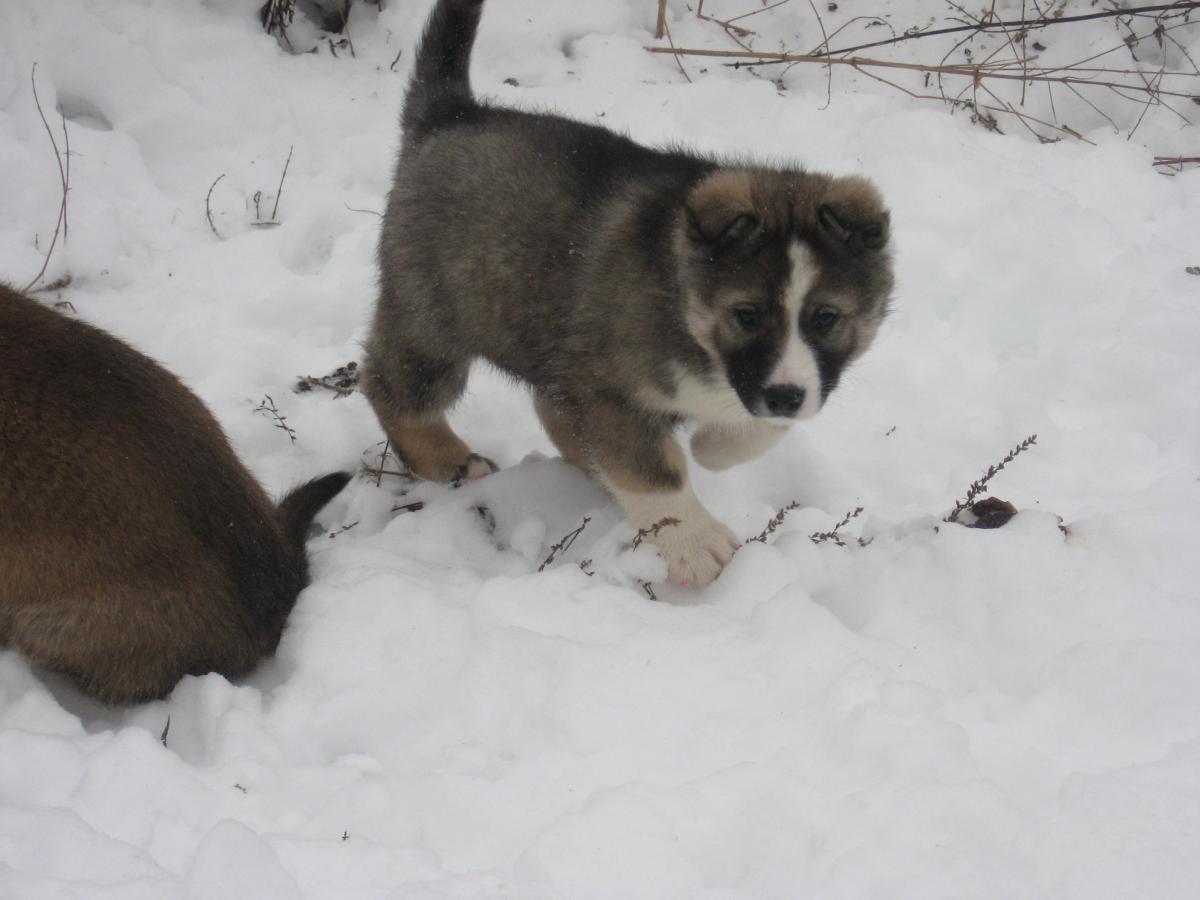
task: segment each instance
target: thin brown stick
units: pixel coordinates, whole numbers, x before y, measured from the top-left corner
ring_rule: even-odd
[[[957,522],[962,512],[970,507],[975,500],[984,490],[993,477],[1002,470],[1020,454],[1036,444],[1037,434],[1032,434],[1017,445],[997,464],[990,466],[984,475],[969,486],[966,496],[963,500],[957,501],[953,510],[942,520],[949,523]]]
[[[748,29],[733,25],[729,22],[703,13],[704,0],[699,0],[696,11],[697,18],[717,25],[740,47],[746,50],[752,49],[740,38],[753,36],[754,32]]]
[[[205,202],[206,217],[211,230],[218,239],[223,239],[216,227],[212,215],[210,203],[211,194],[219,181],[226,177],[225,173],[221,173],[214,181],[207,192]]]
[[[641,545],[645,539],[656,537],[659,532],[665,527],[672,527],[680,525],[680,520],[673,517],[665,517],[648,528],[642,528],[638,530],[633,539],[632,546],[635,549]]]
[[[379,466],[376,477],[376,487],[380,487],[381,484],[387,457],[390,447],[390,438],[385,438],[384,448],[380,456]]]
[[[657,20],[655,34],[655,39],[660,40],[664,37],[666,20],[667,0],[659,0]]]
[[[60,112],[64,144],[63,154],[64,158],[63,190],[62,205],[63,240],[65,246],[68,240],[69,232],[68,204],[70,185],[71,156],[69,132],[66,123],[65,115]]]
[[[271,221],[276,221],[276,215],[282,192],[282,190],[294,148],[294,144],[289,147],[289,152],[282,174],[272,212]]]
[[[676,54],[675,61],[680,71],[688,82],[691,83],[692,79],[686,70],[681,59]],[[675,46],[671,34],[669,27],[664,21],[665,33],[668,43],[670,46],[669,50],[674,50]]]
[[[288,425],[286,418],[278,409],[270,395],[264,395],[264,399],[254,411],[264,413],[270,416],[273,420],[274,427],[283,430],[288,436],[292,444],[295,444],[297,440],[295,429]]]
[[[1200,0],[1186,0],[1178,3],[1140,7],[1122,8],[1087,14],[1054,18],[1023,19],[999,21],[983,24],[975,23],[917,32],[907,32],[892,38],[828,51],[828,55],[837,55],[901,43],[907,41],[968,31],[989,31],[998,29],[1019,28],[1039,29],[1061,24],[1129,15],[1141,15],[1157,11],[1187,11],[1200,8]]]
[[[713,50],[694,48],[670,48],[644,47],[650,53],[672,53],[678,56],[718,57],[752,61],[731,63],[735,68],[774,62],[844,65],[861,70],[870,67],[957,75],[977,80],[990,79],[1021,81],[1025,80],[1099,87],[1117,88],[1142,93],[1147,91],[1144,85],[1135,85],[1065,76],[1060,77],[1043,75],[1037,70],[1031,70],[1029,74],[1008,72],[1012,64],[986,65],[933,65],[918,63],[908,63],[859,57],[841,58],[829,58],[821,55]],[[1160,95],[1191,99],[1192,94],[1175,91],[1158,91]]]
[[[1086,138],[1070,127],[1047,122],[1024,112],[1015,112],[1010,105],[999,107],[993,105],[933,94],[920,94],[866,69],[858,69],[862,74],[898,90],[915,99],[946,102],[955,108],[964,108],[1016,115],[1020,119],[1029,121],[1023,123],[1027,127],[1029,122],[1060,132],[1064,135],[1094,146],[1094,142]],[[1044,141],[1049,139],[1038,138]],[[970,84],[964,90],[969,89]]]
[[[585,516],[578,527],[564,535],[558,542],[551,546],[549,554],[539,566],[537,572],[542,572],[554,561],[558,554],[567,551],[591,521],[591,517]]]
[[[814,0],[808,0],[811,9],[816,19],[824,40],[818,47],[818,49],[823,48],[828,52],[828,47],[829,37],[822,19],[818,11]],[[826,66],[827,80],[827,95],[825,105],[820,109],[826,109],[831,105],[832,99],[832,74],[833,70],[832,66]]]
[[[67,237],[67,200],[69,189],[69,139],[65,119],[63,117],[63,129],[68,159],[65,166],[57,142],[46,118],[37,92],[36,81],[36,61],[31,66],[31,85],[36,107],[51,142],[60,174],[61,194],[60,206],[52,239],[39,272],[24,288],[25,293],[30,291],[44,276],[61,232],[65,244]]]

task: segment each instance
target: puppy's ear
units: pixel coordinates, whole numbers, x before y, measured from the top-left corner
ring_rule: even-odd
[[[882,250],[887,244],[889,233],[889,215],[877,190],[871,183],[861,178],[850,177],[836,179],[831,183],[822,202],[815,208],[818,227],[834,243],[844,247],[855,256]]]
[[[708,176],[691,190],[686,202],[685,211],[688,235],[693,242],[715,248],[743,244],[762,230],[762,221],[755,209],[751,193],[751,178],[747,172],[720,170]]]

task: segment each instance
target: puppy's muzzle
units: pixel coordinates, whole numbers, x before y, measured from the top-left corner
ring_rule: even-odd
[[[799,386],[788,384],[783,385],[773,385],[766,388],[763,393],[764,404],[768,415],[776,417],[794,417],[802,407],[805,397],[805,390]]]

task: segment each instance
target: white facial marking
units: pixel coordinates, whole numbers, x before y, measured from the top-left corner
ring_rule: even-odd
[[[821,382],[819,369],[815,355],[801,334],[799,324],[799,314],[806,296],[819,277],[819,269],[811,250],[802,242],[794,241],[788,251],[792,266],[788,285],[784,297],[788,328],[788,335],[783,353],[776,367],[767,380],[766,385],[793,385],[804,390],[804,401],[795,417],[777,417],[788,421],[811,417],[819,411],[821,404]]]

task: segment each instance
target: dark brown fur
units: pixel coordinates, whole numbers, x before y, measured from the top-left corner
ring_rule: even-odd
[[[235,455],[215,419],[194,394],[165,369],[109,334],[57,313],[0,285],[0,643],[14,646],[36,664],[68,675],[85,693],[114,704],[165,696],[183,675],[213,671],[237,678],[274,650],[297,595],[308,582],[304,540],[312,515],[346,484],[348,475],[335,473],[297,488],[276,508]]]

